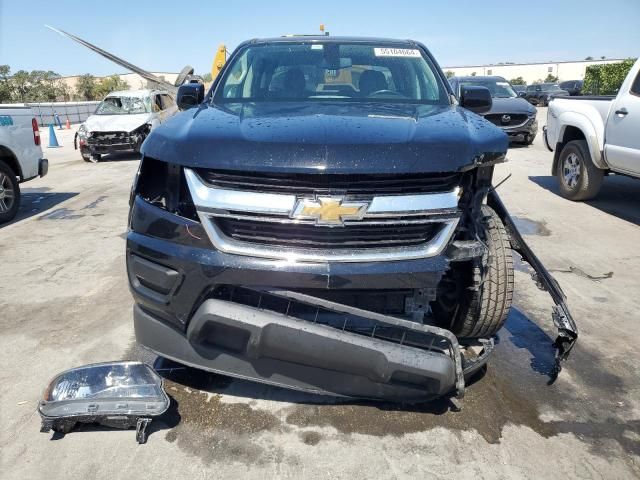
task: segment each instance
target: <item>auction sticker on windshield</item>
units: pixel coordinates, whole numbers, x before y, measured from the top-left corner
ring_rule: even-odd
[[[420,51],[416,49],[389,48],[374,48],[374,52],[375,56],[380,57],[421,57]]]

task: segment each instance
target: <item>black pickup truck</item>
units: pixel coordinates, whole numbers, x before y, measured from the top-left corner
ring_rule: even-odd
[[[249,41],[239,45],[206,95],[202,84],[180,86],[177,102],[184,111],[150,133],[142,148],[143,159],[132,190],[126,265],[135,302],[134,321],[137,341],[160,355],[194,367],[266,383],[318,393],[418,402],[442,395],[463,395],[465,379],[484,363],[511,306],[514,279],[512,248],[534,267],[539,285],[549,291],[556,303],[553,318],[560,333],[556,342],[559,359],[565,358],[578,335],[559,288],[522,239],[492,185],[494,164],[504,161],[509,139],[500,129],[476,114],[488,112],[493,101],[486,87],[465,87],[456,98],[434,58],[422,44],[404,40],[301,36]]]

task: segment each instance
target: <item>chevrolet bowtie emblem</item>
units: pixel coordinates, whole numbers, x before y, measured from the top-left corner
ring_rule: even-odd
[[[316,224],[325,225],[342,225],[345,220],[358,220],[362,219],[369,205],[367,202],[344,201],[343,197],[318,197],[315,199],[299,199],[295,207],[291,217],[295,219],[316,219]]]

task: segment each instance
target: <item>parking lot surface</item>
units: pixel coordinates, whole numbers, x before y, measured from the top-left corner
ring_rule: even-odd
[[[0,362],[0,477],[8,479],[37,478],[350,478],[636,478],[640,476],[640,369],[638,359],[640,278],[640,183],[624,177],[606,177],[601,194],[593,202],[573,203],[561,198],[549,170],[552,158],[539,135],[531,147],[513,145],[507,163],[497,167],[496,181],[513,174],[498,190],[530,245],[560,282],[581,332],[578,344],[556,383],[548,385],[553,365],[551,298],[536,288],[526,264],[517,262],[515,303],[485,375],[468,387],[461,412],[451,412],[446,401],[417,407],[347,401],[303,394],[208,374],[163,361],[136,346],[132,322],[132,300],[128,290],[124,260],[129,190],[139,159],[131,154],[108,157],[99,164],[86,164],[73,149],[73,130],[57,131],[62,149],[43,149],[50,160],[49,175],[24,185],[22,209],[14,223],[0,227]],[[40,433],[36,405],[45,385],[56,372],[82,364],[121,359],[143,360],[155,364],[166,379],[166,387],[173,400],[169,413],[153,423],[147,445],[137,445],[134,432],[87,426],[66,435]],[[540,124],[545,124],[546,109],[539,109]]]

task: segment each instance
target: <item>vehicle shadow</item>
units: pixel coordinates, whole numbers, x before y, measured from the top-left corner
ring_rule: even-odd
[[[79,192],[50,192],[48,187],[43,187],[39,188],[21,188],[21,204],[16,217],[10,222],[4,224],[0,224],[0,230],[5,227],[30,217],[35,216],[77,195]]]
[[[604,212],[640,226],[640,181],[628,177],[617,175],[612,175],[605,178],[601,190],[596,198],[583,202]],[[530,176],[529,179],[541,187],[559,196],[557,181],[554,176]]]

